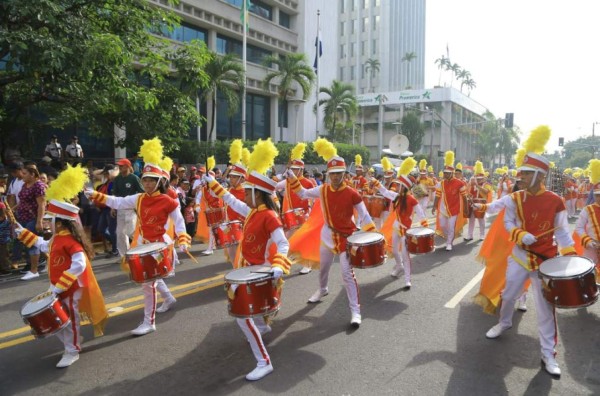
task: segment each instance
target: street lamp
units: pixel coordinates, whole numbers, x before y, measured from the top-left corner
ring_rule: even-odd
[[[306,100],[298,98],[291,98],[287,100],[287,101],[294,104],[295,112],[295,129],[294,133],[295,141],[297,142],[299,141],[298,136],[298,116],[300,105],[306,103]]]

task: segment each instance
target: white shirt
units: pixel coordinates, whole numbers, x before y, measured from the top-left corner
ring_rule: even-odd
[[[67,145],[65,149],[67,154],[72,158],[83,158],[83,151],[81,146],[77,143],[71,143]]]
[[[7,195],[14,195],[16,199],[16,202],[18,205],[19,201],[19,194],[22,188],[25,183],[22,179],[13,179],[13,180],[10,184],[7,191]]]
[[[57,142],[58,143],[51,143],[46,146],[45,151],[45,152],[49,154],[51,158],[55,159],[59,159],[61,158],[62,148],[61,144]]]

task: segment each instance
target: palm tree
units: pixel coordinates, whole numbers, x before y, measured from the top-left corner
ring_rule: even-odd
[[[307,63],[305,54],[301,53],[288,53],[282,57],[277,54],[265,57],[262,64],[276,66],[276,70],[269,72],[265,77],[263,81],[263,88],[266,92],[270,92],[269,86],[277,80],[278,86],[277,90],[279,100],[281,100],[279,119],[280,133],[280,142],[283,138],[283,109],[287,106],[288,98],[294,96],[295,89],[298,85],[302,93],[302,97],[305,101],[309,98],[313,84],[316,78],[312,68]]]
[[[441,85],[441,80],[442,70],[447,70],[447,66],[449,65],[449,59],[442,55],[441,57],[435,60],[435,64],[437,64],[440,71],[438,85]]]
[[[212,58],[205,68],[205,72],[209,75],[210,79],[208,87],[202,94],[203,101],[212,101],[212,117],[211,124],[207,138],[207,141],[211,141],[216,126],[217,108],[217,95],[219,91],[225,98],[228,108],[228,114],[231,116],[237,112],[240,100],[240,93],[245,83],[243,66],[236,55],[232,53],[221,56],[213,52]]]
[[[471,73],[465,69],[463,69],[458,72],[457,79],[461,81],[460,90],[462,93],[462,89],[465,84],[465,81],[471,77]]]
[[[372,93],[372,80],[379,71],[380,69],[380,64],[379,60],[373,58],[369,58],[366,62],[365,69],[369,76],[368,87],[368,91]]]
[[[452,73],[451,87],[452,87],[453,81],[461,70],[461,66],[456,63],[452,63],[448,62],[448,63],[446,66],[446,71],[451,71]]]
[[[402,62],[407,62],[407,73],[406,88],[410,88],[410,83],[409,85],[410,77],[410,65],[411,61],[417,57],[416,53],[414,52],[407,52],[401,59]]]
[[[343,116],[348,122],[356,113],[358,108],[353,85],[336,80],[334,80],[330,87],[321,87],[319,92],[328,95],[328,98],[319,99],[318,106],[324,105],[324,121],[329,130],[333,134],[336,130],[336,124]]]
[[[463,82],[467,87],[469,90],[468,96],[470,96],[471,91],[475,88],[476,88],[476,83],[473,79],[469,77]]]

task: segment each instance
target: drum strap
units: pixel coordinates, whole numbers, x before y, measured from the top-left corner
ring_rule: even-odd
[[[548,257],[538,253],[531,251],[532,250],[522,249],[526,252],[530,253],[539,258],[545,261],[550,259],[552,257]]]
[[[344,233],[328,225],[329,227],[332,231],[333,232],[345,238],[347,238],[353,234],[351,232],[350,234]]]

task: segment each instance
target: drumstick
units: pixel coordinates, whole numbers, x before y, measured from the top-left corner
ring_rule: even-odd
[[[554,227],[539,234],[534,236],[536,239],[548,234],[554,231],[560,227]]]
[[[192,260],[193,261],[197,264],[199,264],[199,263],[196,258],[192,255],[191,254],[188,250],[185,250],[186,253]]]

